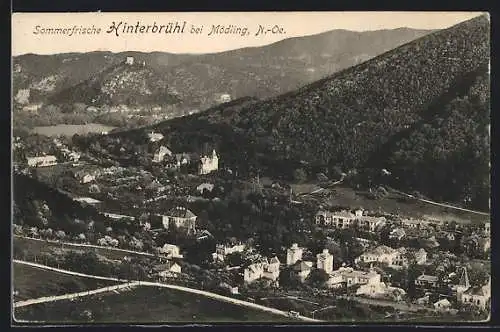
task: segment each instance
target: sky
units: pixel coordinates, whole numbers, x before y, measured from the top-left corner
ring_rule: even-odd
[[[76,52],[105,51],[117,52],[128,51],[184,53],[212,53],[247,47],[263,46],[286,38],[310,35],[336,29],[343,29],[355,31],[362,31],[399,28],[404,27],[419,29],[444,29],[482,14],[478,12],[209,12],[199,13],[195,12],[171,13],[14,13],[12,17],[12,52],[14,56],[28,53],[43,54],[50,54]],[[183,34],[150,33],[124,34],[107,33],[113,22],[134,25],[138,22],[142,25],[166,25],[170,22],[187,23]],[[213,25],[247,28],[248,33],[243,36],[239,34],[210,34]],[[74,28],[80,28],[100,30],[99,34],[78,34]],[[69,29],[63,34],[44,33],[48,29]],[[275,30],[264,34],[256,35],[260,26]],[[193,28],[199,29],[203,27],[200,33],[192,33]]]

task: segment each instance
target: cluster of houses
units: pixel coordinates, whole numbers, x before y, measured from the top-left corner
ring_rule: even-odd
[[[387,246],[381,245],[367,251],[355,259],[355,263],[359,265],[363,263],[367,264],[376,263],[382,263],[392,268],[399,269],[405,268],[412,263],[419,265],[425,265],[427,261],[427,252],[422,247],[418,250],[403,247],[396,249]]]
[[[153,163],[163,163],[167,157],[170,161],[167,165],[168,167],[178,169],[181,167],[191,165],[192,161],[199,157],[193,154],[185,153],[180,153],[174,154],[168,147],[161,145],[153,154]],[[198,175],[204,175],[209,174],[219,169],[219,157],[214,148],[211,153],[204,153],[199,158],[198,169]],[[150,133],[150,141],[155,142],[163,139],[163,134]]]
[[[28,167],[48,167],[56,165],[60,160],[74,162],[75,163],[79,161],[81,157],[81,153],[70,149],[61,142],[56,137],[52,142],[62,158],[59,158],[54,155],[43,154],[39,156],[34,156],[26,157],[26,160]],[[14,143],[14,147],[22,147],[21,143],[17,141],[17,145]]]
[[[342,229],[348,228],[356,225],[362,229],[373,232],[385,226],[387,221],[385,217],[375,217],[366,215],[366,212],[360,209],[358,209],[353,212],[345,210],[337,211],[330,211],[322,210],[317,213],[315,217],[315,221],[317,225]]]
[[[360,296],[397,301],[403,300],[406,295],[406,290],[383,281],[381,274],[374,269],[373,265],[381,264],[395,269],[407,268],[409,264],[428,265],[427,252],[423,249],[413,249],[403,248],[395,249],[385,246],[378,246],[366,251],[356,259],[354,267],[348,267],[344,265],[334,271],[334,257],[326,248],[316,255],[315,261],[302,259],[305,249],[294,243],[286,250],[286,263],[282,264],[276,255],[269,258],[254,254],[251,263],[242,267],[243,284],[250,284],[258,280],[266,280],[269,284],[279,286],[279,276],[287,266],[287,273],[291,273],[302,283],[306,281],[314,269],[323,270],[328,276],[325,286],[331,289],[355,287],[355,295]],[[490,282],[483,286],[471,286],[466,275],[466,282],[463,276],[458,284],[449,283],[449,286],[458,303],[467,303],[484,310],[490,304]],[[416,289],[423,292],[425,296],[417,300],[417,304],[429,304],[429,293],[439,294],[443,281],[436,276],[423,274],[415,279],[414,284]],[[214,261],[224,262],[227,256],[234,253],[249,253],[254,251],[245,244],[240,242],[221,244],[216,245],[216,251],[212,254]],[[439,299],[432,305],[438,310],[445,310],[448,299]]]
[[[449,288],[451,296],[455,298],[456,302],[463,305],[469,305],[485,311],[491,304],[491,276],[489,277],[487,282],[483,285],[476,285],[472,286],[469,281],[467,269],[468,268],[462,267],[459,281],[457,284],[445,285]],[[417,300],[417,304],[428,304],[430,300],[430,296],[439,288],[442,287],[445,280],[442,280],[437,276],[422,274],[415,281],[415,287],[425,295]],[[434,308],[439,311],[447,311],[451,310],[453,305],[450,301],[451,298],[444,297],[433,304]]]

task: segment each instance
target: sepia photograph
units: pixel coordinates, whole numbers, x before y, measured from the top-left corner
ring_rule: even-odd
[[[369,324],[373,323],[446,325],[489,322],[491,314],[490,147],[490,16],[483,12],[274,12],[12,13],[12,195],[11,316],[13,325],[156,324]]]

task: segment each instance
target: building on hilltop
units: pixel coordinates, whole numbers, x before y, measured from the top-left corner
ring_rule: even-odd
[[[293,243],[291,247],[287,250],[287,256],[286,265],[289,266],[293,265],[298,261],[302,259],[303,252],[303,248],[298,247],[298,243]]]
[[[317,254],[317,268],[320,269],[324,270],[328,274],[332,272],[333,270],[333,257],[334,256],[329,253],[328,249],[323,249],[323,253]]]
[[[134,57],[132,56],[127,56],[125,60],[125,63],[128,65],[133,65],[134,63]]]
[[[219,159],[215,149],[212,152],[211,156],[207,155],[203,155],[200,160],[199,170],[199,174],[202,175],[208,174],[214,171],[218,170],[219,164]]]

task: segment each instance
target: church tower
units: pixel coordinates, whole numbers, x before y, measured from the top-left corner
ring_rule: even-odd
[[[470,284],[466,266],[465,268],[464,266],[461,273],[459,282],[456,288],[457,292],[457,299],[460,300],[462,295],[466,290],[470,288]]]

